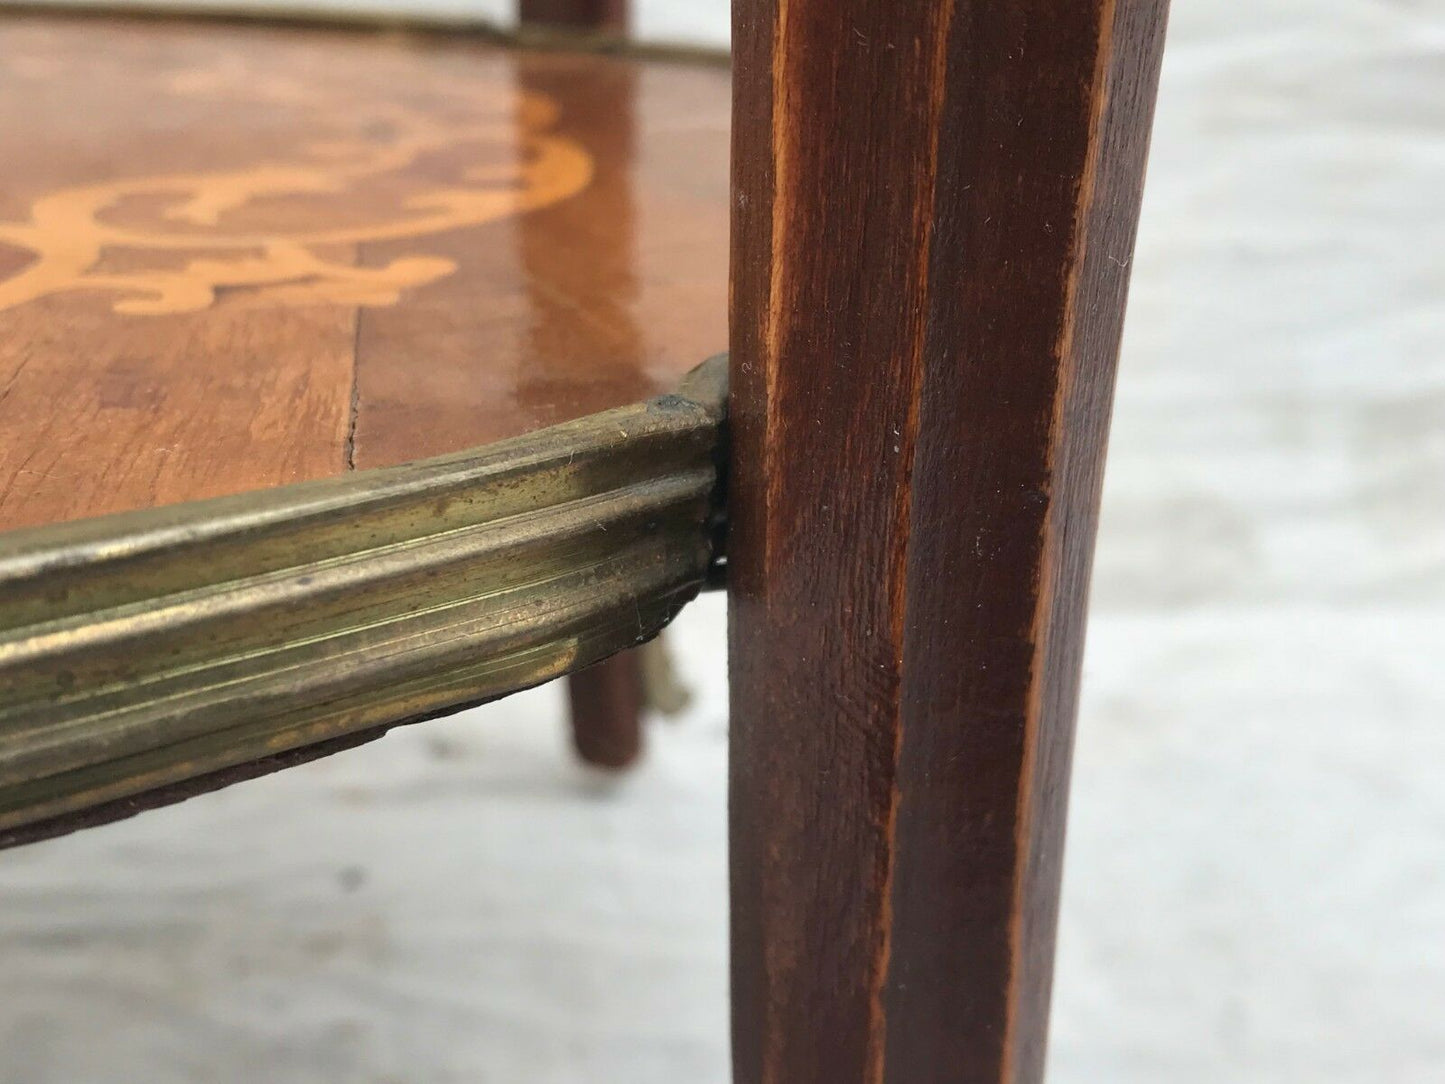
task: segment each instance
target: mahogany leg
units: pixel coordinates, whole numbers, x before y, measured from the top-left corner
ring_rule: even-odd
[[[642,750],[641,717],[645,701],[645,691],[639,650],[632,650],[616,655],[583,670],[570,674],[567,679],[573,741],[579,756],[586,762],[603,768],[622,769],[634,763]]]
[[[936,1081],[1036,1083],[1042,1076],[1070,757],[1088,581],[1111,396],[1165,17],[1166,0],[735,0],[730,540],[732,982],[735,1080],[741,1084],[926,1084]]]
[[[628,19],[629,0],[521,0],[519,7],[519,19],[524,24],[570,28],[578,30],[602,30],[620,33],[625,31]]]

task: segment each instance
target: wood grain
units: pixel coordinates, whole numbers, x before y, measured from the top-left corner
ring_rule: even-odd
[[[586,669],[575,671],[568,676],[568,685],[573,743],[581,759],[598,767],[616,769],[628,767],[639,758],[643,745],[641,724],[645,698],[641,656],[637,649],[614,656]]]
[[[1070,750],[1100,473],[1165,15],[1164,0],[1093,0],[1073,5],[915,0],[742,0],[734,6],[735,57],[730,520],[734,1073],[740,1084],[825,1082],[1038,1081],[1042,1074]]]
[[[248,490],[455,451],[644,398],[671,387],[685,370],[725,345],[727,74],[715,68],[510,50],[463,37],[100,18],[0,16],[0,211],[0,530]],[[99,238],[100,255],[63,266],[62,257]],[[401,146],[412,154],[389,171],[372,168]],[[29,274],[49,256],[50,277]]]
[[[629,5],[628,0],[521,0],[519,7],[520,21],[525,24],[614,32],[625,32],[628,23]]]

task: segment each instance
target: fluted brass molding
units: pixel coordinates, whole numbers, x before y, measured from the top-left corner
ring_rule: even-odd
[[[27,836],[28,827],[359,732],[443,713],[546,681],[655,636],[713,573],[726,393],[724,359],[715,358],[695,370],[678,393],[447,457],[271,490],[0,534],[0,844]]]

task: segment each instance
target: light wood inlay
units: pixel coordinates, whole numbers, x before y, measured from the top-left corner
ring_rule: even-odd
[[[0,26],[0,356],[0,530],[282,484],[453,451],[643,398],[667,388],[703,357],[725,348],[728,73],[713,68],[509,50],[461,38],[114,19],[12,16]]]

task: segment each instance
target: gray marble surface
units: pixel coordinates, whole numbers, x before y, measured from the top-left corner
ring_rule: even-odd
[[[1066,874],[1051,1070],[1055,1084],[1431,1083],[1445,1078],[1445,283],[1445,14],[1439,0],[1176,0],[1122,370],[1097,567]],[[555,688],[393,736],[362,750],[94,832],[0,855],[0,1084],[344,1081],[710,1084],[726,1081],[725,754],[723,603],[714,596],[684,614],[673,643],[696,694],[691,710],[652,728],[649,760],[624,781],[602,781],[569,761]]]

